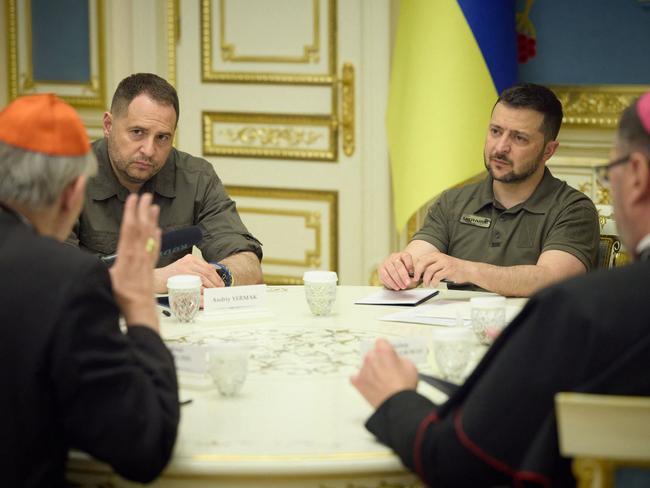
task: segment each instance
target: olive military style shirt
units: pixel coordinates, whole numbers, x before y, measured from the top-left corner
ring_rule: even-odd
[[[481,182],[444,192],[430,208],[423,226],[414,236],[412,240],[423,240],[433,245],[440,251],[456,258],[501,266],[534,265],[543,251],[554,250],[564,251],[576,257],[590,270],[596,265],[599,237],[599,226],[597,212],[593,203],[587,196],[554,177],[546,167],[542,179],[532,195],[524,202],[506,210],[495,198],[492,185],[493,179],[489,176]]]
[[[142,186],[140,193],[153,192],[154,203],[160,206],[159,224],[163,232],[193,225],[198,225],[203,234],[202,242],[198,246],[207,262],[217,262],[235,253],[246,251],[252,252],[262,259],[261,243],[247,231],[237,212],[235,202],[229,198],[222,183],[209,162],[173,148],[161,170]],[[106,138],[93,142],[93,147],[99,166],[97,175],[89,180],[86,192],[86,199],[83,210],[68,241],[99,255],[115,254],[125,200],[130,191],[120,184],[110,164]],[[160,258],[157,267],[163,267],[175,261],[191,251],[187,250]]]

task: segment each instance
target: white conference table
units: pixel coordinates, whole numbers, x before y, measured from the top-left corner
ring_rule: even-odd
[[[396,338],[414,336],[430,339],[432,329],[440,326],[380,321],[381,317],[404,307],[354,305],[355,301],[380,289],[375,287],[340,286],[334,312],[330,317],[311,316],[301,286],[267,287],[267,311],[235,314],[216,320],[200,314],[194,324],[181,324],[168,317],[161,321],[163,336],[168,344],[202,344],[222,339],[247,343],[252,349],[247,380],[240,394],[234,397],[223,397],[206,377],[179,372],[181,400],[193,400],[181,408],[181,422],[173,459],[154,487],[190,487],[194,486],[245,487],[396,487],[419,486],[415,477],[404,469],[399,459],[363,427],[373,410],[348,381],[361,364],[360,343],[377,337]],[[68,467],[68,479],[83,486],[129,487],[138,485],[122,480],[106,466],[81,453],[72,452]],[[459,300],[460,305],[469,307],[468,299],[481,293],[441,290],[440,294],[427,302],[443,299]],[[422,383],[417,388],[435,401],[444,402],[445,395]],[[436,373],[433,360],[417,365],[423,373]],[[511,304],[522,306],[522,299],[508,299]]]

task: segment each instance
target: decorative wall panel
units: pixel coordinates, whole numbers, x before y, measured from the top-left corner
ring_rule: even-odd
[[[551,87],[562,103],[564,112],[564,118],[563,123],[568,125],[611,129],[616,127],[622,111],[636,98],[650,89],[650,85],[627,85],[597,86],[587,85],[583,86],[555,86]]]
[[[201,0],[201,45],[202,77],[204,82],[233,82],[329,84],[335,80],[336,66],[336,0]]]
[[[337,123],[332,117],[325,115],[252,114],[246,113],[203,112],[203,155],[215,156],[257,157],[306,160],[337,160]]]
[[[338,265],[337,239],[338,229],[338,193],[333,191],[302,190],[228,186],[227,190],[232,198],[236,201],[239,214],[248,228],[263,244],[264,258],[262,262],[266,284],[301,284],[303,271],[318,269],[337,271]]]
[[[45,0],[7,0],[7,17],[9,93],[11,99],[31,93],[53,92],[76,107],[105,107],[104,39],[103,0],[60,0],[56,2]]]

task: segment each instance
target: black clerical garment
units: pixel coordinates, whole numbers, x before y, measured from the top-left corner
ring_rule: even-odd
[[[650,396],[650,262],[645,261],[609,271],[598,271],[561,283],[536,294],[492,346],[476,369],[456,393],[444,405],[438,406],[411,390],[399,392],[384,402],[365,425],[379,440],[394,449],[407,467],[416,472],[429,486],[461,486],[472,487],[497,485],[562,487],[575,485],[569,459],[560,457],[554,410],[554,395],[561,391]]]
[[[9,487],[64,487],[64,468],[69,448],[80,449],[109,464],[123,477],[145,482],[156,477],[168,463],[176,437],[179,412],[176,376],[172,357],[157,334],[146,327],[130,327],[125,335],[118,327],[118,311],[112,295],[108,271],[96,258],[50,238],[40,236],[17,216],[6,209],[0,209],[0,484]]]

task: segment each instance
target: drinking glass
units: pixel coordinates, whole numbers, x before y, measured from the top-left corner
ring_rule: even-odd
[[[326,271],[306,271],[303,276],[305,294],[307,302],[312,313],[318,316],[323,316],[331,314],[336,299],[337,285],[337,276],[336,272]]]
[[[243,344],[232,342],[226,342],[219,344],[211,345],[208,354],[208,369],[213,381],[221,395],[226,396],[233,396],[239,393],[245,382],[247,374],[250,348]]]
[[[170,309],[175,318],[180,322],[192,322],[199,310],[201,291],[201,280],[199,276],[193,275],[175,275],[168,279],[167,284],[169,299]]]
[[[472,327],[479,341],[483,344],[491,344],[500,333],[505,326],[505,312],[506,308],[505,301],[505,297],[499,296],[491,297],[475,297],[470,299],[471,317]]]
[[[432,332],[432,351],[439,370],[443,378],[454,383],[460,383],[464,379],[468,364],[472,358],[472,353],[476,343],[471,329],[464,327],[459,328],[451,328],[437,329]]]

